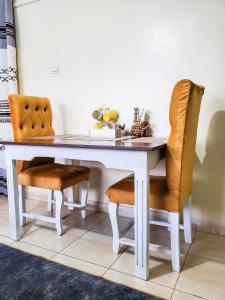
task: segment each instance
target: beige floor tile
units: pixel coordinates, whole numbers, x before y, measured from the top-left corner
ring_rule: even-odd
[[[81,215],[80,211],[76,210],[72,211],[69,211],[66,206],[63,206],[62,213],[62,215],[64,230],[67,231],[72,228],[76,228],[85,230],[89,230],[96,225],[104,220],[108,215],[104,213],[101,213],[92,211],[88,211],[87,216],[88,217],[84,220],[81,216]],[[50,216],[54,217],[55,215],[55,211],[53,207],[53,212],[48,212],[47,209],[47,203],[44,203],[44,202],[29,211],[46,216]],[[48,224],[49,227],[55,228],[55,224]]]
[[[26,207],[27,211],[29,211],[41,205],[45,205],[46,203],[46,208],[47,206],[46,202],[42,201],[35,200],[31,199],[26,199]]]
[[[30,199],[26,199],[26,206],[27,210],[29,210],[33,209],[38,206],[42,204],[40,203],[44,203],[46,202]],[[8,201],[7,197],[3,196],[0,196],[0,210],[8,210]]]
[[[22,251],[25,252],[38,256],[48,259],[55,255],[55,252],[38,247],[33,245],[18,241],[11,245],[12,247]]]
[[[103,235],[112,236],[111,222],[110,221],[109,216],[110,215],[106,214],[106,218],[100,223],[91,229],[92,232],[95,232]],[[118,224],[120,232],[126,232],[130,226],[131,225],[133,224],[133,219],[127,217],[119,216],[118,217]],[[132,235],[132,232],[131,233]]]
[[[189,255],[185,263],[184,269],[181,273],[176,286],[177,290],[208,299],[213,300],[225,300],[225,264],[203,258],[193,255]]]
[[[0,210],[8,210],[8,202],[7,197],[0,195]]]
[[[92,211],[88,212],[88,217],[84,220],[83,220],[79,211],[72,212],[68,210],[65,205],[63,208],[63,223],[66,231],[73,227],[87,230],[91,228],[106,218],[108,215],[106,214]],[[47,211],[47,202],[27,199],[26,203],[27,209],[30,212],[47,216],[54,216],[54,210],[53,213]],[[6,211],[0,212],[0,216],[2,215],[3,224],[0,227],[0,234],[3,234],[9,236],[10,232],[9,231],[9,225],[8,212]],[[24,228],[22,234],[26,234],[31,232],[30,224],[34,225],[38,227],[47,225],[55,229],[55,225],[49,224],[45,222],[37,221],[38,220],[27,219],[28,226]],[[29,227],[29,232],[28,230]],[[33,228],[36,229],[38,228]]]
[[[170,233],[166,228],[161,226],[151,225],[150,229],[150,242],[154,244],[157,244],[167,248],[170,248]],[[112,236],[112,232],[110,220],[108,216],[104,219],[104,221],[100,223],[96,226],[91,229],[90,231],[110,236]],[[122,234],[127,231],[131,224],[133,224],[133,220],[132,218],[124,217],[119,216],[118,221],[120,233],[122,233]],[[189,244],[185,244],[184,240],[183,231],[180,231],[180,239],[181,253],[183,261],[185,260],[186,256],[187,253],[190,247],[190,245]],[[151,256],[164,259],[171,260],[171,256],[163,254],[156,252],[150,251]],[[134,231],[132,227],[124,236],[124,237],[132,239],[134,239]],[[193,230],[193,234],[195,233]]]
[[[9,219],[8,215],[8,211],[0,210],[0,234],[5,236],[10,237]]]
[[[53,261],[64,265],[81,271],[94,275],[98,276],[102,276],[106,271],[107,269],[101,266],[100,266],[77,259],[63,255],[59,254],[58,254],[51,259]]]
[[[88,209],[86,221],[83,219],[79,210],[74,209],[74,211],[69,211],[66,205],[62,207],[62,212],[63,224],[68,227],[74,227],[82,229],[89,229],[96,225],[103,220],[109,215],[107,214],[94,211],[89,211]],[[39,205],[36,206],[29,210],[35,213],[40,214],[47,216],[54,216],[55,214],[55,207],[53,204],[53,212],[48,212],[47,209],[47,202],[42,201],[44,202],[39,202]]]
[[[62,250],[63,249],[78,238],[85,233],[85,230],[73,228],[66,231],[62,236],[58,236],[55,229],[49,226],[45,228],[43,227],[28,235],[24,237],[21,241],[27,242],[27,243],[57,252]]]
[[[108,267],[114,263],[118,256],[112,252],[112,238],[101,234],[94,233],[89,231],[78,240],[73,243],[62,251],[62,255],[63,254],[77,258],[86,261],[105,267]]]
[[[26,225],[27,226],[22,227],[21,230],[21,236],[24,236],[28,235],[33,232],[39,229],[41,225],[42,226],[45,226],[40,222],[41,223],[33,221],[28,221]]]
[[[170,231],[168,231],[166,227],[151,225],[150,237],[150,241],[151,243],[160,245],[163,247],[170,249]],[[182,230],[180,230],[180,249],[181,253],[182,261],[184,261],[189,250],[190,246],[190,245],[185,243],[184,240],[184,235]],[[153,256],[160,258],[171,260],[171,259],[170,255],[167,255],[151,251],[150,253],[152,257]],[[192,232],[193,237],[195,233],[194,231],[193,231]]]
[[[10,245],[15,242],[11,239],[7,237],[0,235],[0,242],[1,244]],[[1,223],[0,225],[1,227]]]
[[[153,282],[172,288],[175,286],[179,273],[173,272],[172,269],[171,263],[165,260],[160,259],[156,258],[150,258],[150,281]],[[134,268],[134,253],[129,250],[129,251],[124,252],[118,259],[111,267],[111,269],[126,273],[130,275],[135,275]]]
[[[32,205],[31,201],[29,199],[26,203],[26,207],[27,211],[38,214],[47,216],[51,216],[55,215],[51,212],[48,212],[47,207],[47,202],[43,201],[35,201],[36,203],[36,205]]]
[[[89,230],[108,217],[108,214],[91,211],[88,211],[87,217],[86,220],[82,219],[80,211],[76,211],[73,213],[68,217],[63,220],[63,223],[66,227],[71,228],[78,228],[86,230]],[[66,210],[67,212],[68,215],[68,210]]]
[[[188,294],[175,290],[172,296],[171,300],[198,300],[203,299],[205,298],[201,298]]]
[[[8,212],[3,210],[0,210],[0,234],[6,236],[6,237],[10,237],[10,229]],[[22,229],[21,227],[21,235],[24,236],[38,229],[39,228],[41,223],[33,221],[28,221],[26,227],[25,225]],[[42,224],[44,224],[43,222]]]
[[[133,276],[109,269],[104,275],[103,277],[108,280],[124,285],[143,292],[165,299],[170,299],[173,291],[171,288],[165,287],[149,281],[145,281],[137,278]]]
[[[190,254],[197,255],[206,258],[223,262],[225,263],[225,237],[201,232],[197,232],[194,240],[193,244],[190,249]]]

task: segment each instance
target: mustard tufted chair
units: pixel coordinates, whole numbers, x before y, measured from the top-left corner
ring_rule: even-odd
[[[88,194],[90,169],[85,167],[80,166],[64,165],[56,163],[54,158],[39,157],[34,159],[31,161],[17,161],[17,166],[20,200],[20,216],[21,226],[25,225],[26,217],[32,218],[57,224],[56,225],[57,234],[61,235],[63,231],[62,224],[62,205],[64,204],[68,206],[70,210],[77,206],[81,211],[82,217],[86,218],[86,203]],[[14,138],[18,139],[27,137],[48,136],[54,136],[55,132],[52,126],[52,113],[50,101],[46,98],[27,96],[13,94],[9,96],[9,101]],[[56,208],[55,217],[46,217],[26,212],[24,193],[24,186],[32,186],[50,190],[48,202],[48,210],[52,211],[52,206],[55,201]],[[82,182],[81,204],[73,204],[73,186]],[[64,190],[68,188],[68,194],[71,198],[64,202]],[[53,200],[55,194],[56,201]]]
[[[167,143],[166,164],[166,176],[150,177],[150,207],[155,209],[168,211],[168,222],[150,221],[151,224],[166,226],[170,228],[171,244],[172,267],[174,271],[180,272],[180,257],[179,234],[179,228],[184,229],[185,243],[192,243],[191,230],[191,217],[190,208],[191,204],[192,180],[198,122],[201,100],[204,92],[204,88],[195,84],[189,80],[180,80],[175,86],[172,95],[170,106],[170,120],[171,132]],[[119,204],[123,204],[134,205],[134,176],[130,176],[110,186],[106,192],[109,199],[109,211],[113,232],[113,249],[118,254],[121,241],[118,228],[117,217],[117,209]],[[179,225],[179,216],[182,209],[184,225]]]

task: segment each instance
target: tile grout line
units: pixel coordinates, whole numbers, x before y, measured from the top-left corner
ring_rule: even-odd
[[[47,248],[38,245],[38,246],[26,241],[22,241],[22,239],[17,241],[13,240],[8,236],[6,235],[0,234],[2,237],[10,239],[13,242],[9,245],[12,245],[17,242],[21,242],[33,246],[41,248],[41,249],[51,251],[55,253],[54,256],[58,254],[66,255],[61,253],[64,250],[68,247],[74,242],[76,242],[86,234],[90,231],[91,232],[92,232],[91,229],[100,224],[102,220],[101,221],[97,223],[88,229],[83,233],[76,239],[71,242],[66,246],[61,249],[62,250],[57,251]],[[200,258],[215,262],[225,264],[225,262],[205,257],[195,254],[191,254],[190,252],[189,254],[191,246],[187,252],[187,253],[186,257],[182,266],[182,270],[184,266],[188,256],[189,255],[195,256]],[[127,247],[114,262],[107,268],[113,270],[115,270],[110,268],[114,265],[114,264],[119,258],[125,251],[126,251]],[[27,237],[38,230],[43,228],[44,227],[39,227],[23,237]],[[176,279],[175,287],[180,276],[181,272],[180,273],[177,280]],[[197,230],[194,234],[193,241],[197,233]],[[120,272],[131,276],[134,276],[124,272]],[[76,258],[68,255],[67,256],[74,258]]]
[[[90,231],[91,233],[91,229],[92,229],[97,226],[106,219],[107,216],[104,216],[104,217],[88,229],[76,239],[74,240],[66,246],[58,251],[51,250],[47,248],[40,246],[35,245],[31,243],[24,241],[20,241],[22,243],[30,245],[35,247],[38,248],[52,252],[54,252],[54,254],[47,259],[51,261],[52,261],[53,258],[59,254],[63,255],[67,257],[85,262],[97,266],[107,269],[106,270],[103,274],[105,274],[105,273],[108,269],[107,267],[90,262],[88,261],[65,254],[60,253],[72,244],[72,243],[76,242],[83,236]],[[40,227],[38,228],[27,235],[25,236],[27,236],[36,231],[42,228]],[[13,241],[11,245],[14,246],[12,245],[18,242],[18,241]],[[117,259],[121,256],[123,252],[122,252],[118,258]],[[37,256],[41,257],[43,256],[35,255]],[[99,276],[102,277],[103,277],[103,275]],[[26,252],[25,250],[24,252]],[[36,254],[32,254],[34,255]]]
[[[20,241],[14,241],[13,243],[8,245],[6,243],[6,246],[11,247],[16,250],[20,251],[27,254],[42,258],[48,260],[50,260],[51,256],[48,258],[41,255],[35,254],[30,252],[23,249],[21,249],[14,247],[14,243],[15,244],[19,242],[26,245],[26,244],[29,245],[30,245],[35,248],[51,252],[55,252],[54,251],[44,248],[37,246],[35,246],[35,245]]]
[[[106,270],[103,274],[102,277],[104,277],[104,276],[108,271],[109,270],[114,270],[112,269],[111,268],[122,255],[124,252],[125,254],[125,252],[128,248],[130,246],[126,246],[124,249],[116,259]]]
[[[10,239],[13,241],[15,240],[12,240],[10,236],[5,235],[1,233],[0,232],[0,236]]]
[[[194,233],[193,240],[192,238],[192,243],[189,248],[187,252],[186,256],[180,271],[174,286],[172,295],[171,296],[171,300],[173,296],[176,289],[177,284],[180,277],[182,271],[184,267],[188,257],[191,247],[191,246],[193,243],[194,242],[197,231],[197,227]]]
[[[66,246],[59,251],[56,252],[51,258],[51,259],[55,257],[55,256],[59,254],[64,255],[71,258],[77,259],[82,261],[86,262],[88,261],[83,260],[67,255],[60,253],[63,251],[73,243],[78,241],[79,240],[92,229],[98,225],[103,221],[106,219],[106,215],[104,218],[92,226],[88,229],[76,239],[74,240]],[[95,264],[94,265],[102,267],[102,266]]]
[[[17,242],[20,242],[30,245],[40,248],[44,250],[46,250],[54,252],[57,254],[61,252],[58,251],[55,251],[48,248],[42,247],[44,246],[39,246],[38,244],[38,246],[26,241],[22,241],[22,237],[20,240],[16,241],[13,242],[13,244]],[[68,246],[72,243],[76,241],[83,235],[88,232],[86,231],[82,234],[76,239],[74,240],[61,250],[59,251],[62,251]],[[29,236],[33,233],[40,229],[43,229],[43,227],[40,227],[35,230],[24,236],[24,238]]]
[[[23,238],[26,237],[40,229],[41,227],[42,226],[38,225],[37,225],[34,224],[30,226],[36,226],[37,228],[30,232],[24,235],[19,241]],[[25,226],[26,226],[26,225],[25,224]]]
[[[106,267],[87,261],[77,258],[70,256],[66,254],[62,254],[60,252],[56,252],[53,250],[48,249],[43,247],[32,244],[28,242],[20,241],[15,241],[9,246],[12,246],[14,249],[13,245],[19,242],[23,244],[31,245],[32,246],[39,249],[45,250],[51,252],[55,253],[54,254],[48,258],[46,258],[40,255],[31,253],[26,251],[27,250],[23,250],[15,248],[16,249],[23,252],[39,257],[41,257],[43,258],[51,261],[53,257],[54,257],[59,254],[61,254],[63,256],[64,256],[74,259],[89,263],[94,265],[97,266],[106,268]],[[60,262],[59,264],[61,264]]]
[[[22,243],[27,243],[27,244],[42,248],[42,249],[51,251],[56,253],[57,254],[59,253],[72,244],[72,243],[77,241],[78,240],[91,229],[95,227],[96,226],[102,222],[100,221],[104,221],[102,220],[101,220],[95,224],[88,229],[84,230],[86,229],[80,229],[86,231],[82,234],[76,239],[71,242],[66,246],[61,249],[62,250],[56,251],[52,250],[44,247],[35,245],[26,241],[22,241],[22,237],[19,241],[24,242]],[[47,222],[47,223],[34,230],[28,234],[23,237],[27,237],[29,236],[33,233],[40,229],[45,228],[43,227],[47,225],[46,224],[52,224]],[[70,216],[73,215],[72,213]],[[16,240],[15,242],[17,242]],[[106,219],[106,216],[105,217]]]
[[[167,289],[172,290],[172,292],[171,296],[173,295],[173,289],[170,287],[164,285],[160,283],[158,283],[148,280],[146,281],[135,276],[121,271],[116,270],[109,268],[108,268],[106,272],[104,273],[102,277],[107,280],[121,285],[126,286],[135,290],[139,291],[143,293],[145,293],[151,296],[160,297],[157,295],[151,294],[145,291],[145,292],[140,288],[136,287],[132,287],[125,283],[122,283],[119,281],[114,280],[109,278],[109,279],[104,277],[105,274],[108,270],[111,270],[121,274],[129,276],[135,278],[133,279],[143,280],[145,282],[149,281],[152,284],[156,286],[159,286]],[[170,300],[171,298],[170,296],[170,298],[167,299]],[[208,300],[207,298],[206,300]]]
[[[139,278],[134,275],[121,271],[111,268],[116,262],[126,251],[130,246],[127,246],[123,251],[119,257],[110,265],[104,273],[103,276],[107,273],[107,271],[111,270],[125,275],[133,277],[137,279],[143,280]],[[146,281],[150,281],[148,282],[152,283],[156,285],[163,286],[161,287],[167,288],[172,290],[174,289],[170,287],[162,284],[161,283],[157,283],[149,279],[149,280]],[[172,293],[173,295],[173,292]]]
[[[51,251],[56,253],[57,254],[64,250],[66,248],[74,242],[81,238],[81,236],[82,236],[88,232],[88,230],[83,233],[76,239],[71,242],[65,247],[58,251],[55,251],[48,248],[42,247],[44,246],[35,245],[30,242],[24,241],[22,241],[22,239],[18,241],[14,241],[16,242],[20,242],[31,245],[37,247],[42,248],[40,249]],[[42,229],[42,227],[41,227],[36,230],[32,232],[28,235],[24,236],[25,237],[29,236],[32,233],[40,229]]]
[[[95,224],[88,229],[87,228],[83,234],[82,234],[76,239],[71,242],[66,246],[61,249],[62,250],[55,252],[58,254],[65,250],[66,248],[70,246],[73,242],[78,242],[76,241],[80,240],[80,238],[86,234],[92,229],[101,223],[103,220],[101,220]],[[106,218],[105,216],[104,220]]]
[[[74,242],[77,242],[81,237],[87,233],[93,228],[100,224],[100,223],[106,219],[106,215],[104,218],[100,220],[88,229],[76,239],[74,240],[66,246],[60,250],[59,251],[55,251],[44,247],[35,245],[26,241],[21,241],[23,240],[16,241],[12,240],[12,244],[9,244],[13,247],[14,244],[18,242],[22,242],[21,243],[30,245],[34,247],[42,249],[47,251],[54,252],[54,254],[48,258],[48,260],[52,260],[55,256],[59,254],[75,259],[79,260],[84,262],[93,264],[93,265],[105,268],[107,267],[103,266],[84,260],[74,257],[64,254],[60,253],[68,247]],[[24,236],[25,237],[26,237],[38,230],[42,228],[43,227],[40,227],[35,230]],[[29,254],[31,254],[31,253],[24,251],[25,252]],[[36,255],[36,256],[41,257],[43,256]],[[11,239],[8,237],[7,237],[7,238]],[[33,255],[35,255],[34,253]]]
[[[50,260],[54,257],[59,254],[66,257],[71,258],[75,260],[76,260],[88,263],[89,264],[91,264],[95,266],[101,267],[105,269],[107,269],[107,267],[105,266],[100,265],[86,260],[74,257],[66,254],[56,253],[50,258]],[[60,262],[59,264],[61,264]],[[102,277],[101,275],[100,277]]]
[[[101,275],[102,279],[103,277],[108,270],[111,269],[111,268],[113,265],[121,256],[126,250],[129,247],[125,247],[125,248],[116,259],[109,267],[104,266],[93,263],[79,258],[74,257],[69,255],[63,254],[61,252],[71,245],[73,242],[71,242],[71,243],[64,248],[59,252],[57,252],[52,258],[54,257],[58,254],[64,255],[71,258],[80,260],[85,262],[90,263],[94,265],[102,267],[106,269],[106,271]],[[105,220],[106,220],[107,216],[104,217],[104,218],[97,223],[91,227],[83,234],[76,240],[74,241],[75,242],[79,240],[83,235],[89,232],[91,232],[91,228],[92,229],[97,226],[102,222]],[[106,212],[105,215],[107,215]]]
[[[209,300],[211,299],[203,298],[203,297],[188,293],[189,292],[185,292],[177,289],[175,290],[173,291],[176,292],[174,291],[178,291],[184,294],[189,295],[193,297],[197,297],[198,300],[198,298],[204,300]]]
[[[44,250],[56,253],[57,254],[54,250],[51,250],[47,248],[41,247],[43,246],[38,246],[25,241],[19,240],[20,241],[15,241],[11,244],[13,247],[14,244],[19,242],[25,244],[30,245],[34,247],[39,248],[43,250]],[[26,252],[25,250],[24,252]]]

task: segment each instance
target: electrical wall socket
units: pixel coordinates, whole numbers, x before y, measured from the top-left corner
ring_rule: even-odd
[[[60,69],[59,65],[52,65],[51,68],[51,74],[56,75],[58,75],[60,73]]]

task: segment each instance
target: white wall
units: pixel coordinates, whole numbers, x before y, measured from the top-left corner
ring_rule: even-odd
[[[219,231],[221,226],[225,226],[225,86],[225,0],[157,0],[42,0],[31,4],[15,8],[21,92],[27,94],[48,96],[53,101],[55,126],[58,133],[69,133],[87,130],[92,124],[91,112],[104,102],[120,111],[121,122],[131,123],[133,107],[138,105],[149,111],[154,135],[159,136],[167,136],[169,132],[168,112],[171,92],[174,84],[179,79],[188,78],[206,87],[201,110],[198,135],[196,164],[193,189],[194,218],[204,230],[206,225]],[[96,194],[103,202],[102,192],[108,185],[125,175],[114,171],[105,171],[103,167],[97,166],[97,177],[102,183],[100,194],[96,191],[99,180],[95,181]],[[60,75],[51,75],[50,66],[60,64]],[[95,193],[91,193],[91,200],[95,199]]]

